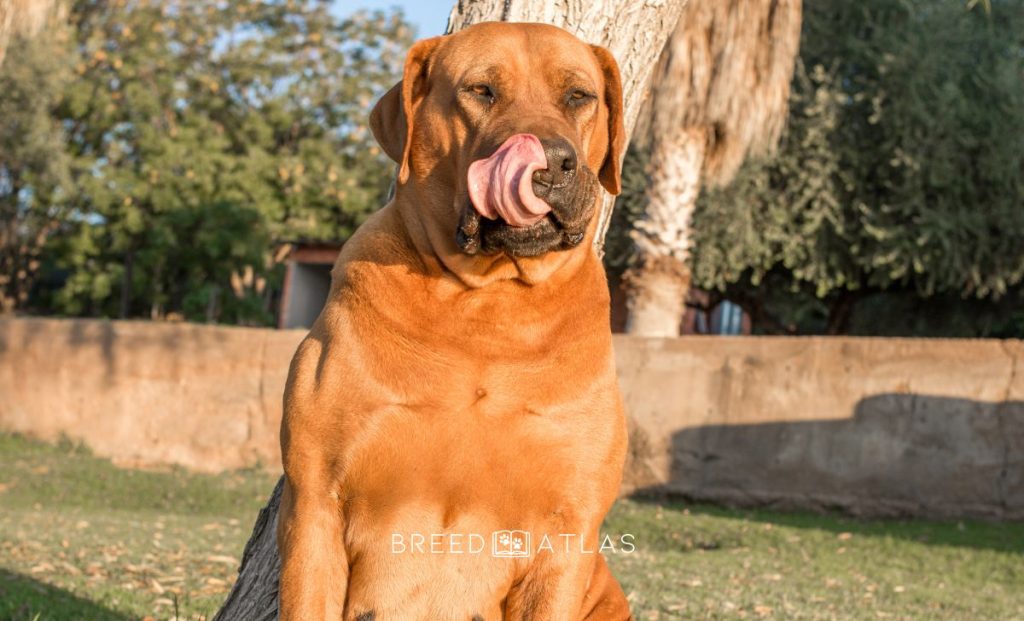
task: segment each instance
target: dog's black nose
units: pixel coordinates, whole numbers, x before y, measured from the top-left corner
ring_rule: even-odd
[[[564,185],[577,170],[578,162],[576,151],[570,142],[563,138],[541,139],[548,165],[547,169],[536,171],[533,175],[533,188],[536,195],[543,198],[554,188]]]

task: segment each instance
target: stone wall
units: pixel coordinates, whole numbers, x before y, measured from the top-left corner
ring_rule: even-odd
[[[615,343],[620,380],[630,417],[631,445],[625,491],[679,494],[693,499],[792,508],[836,508],[858,514],[1024,518],[1024,372],[1020,372],[1024,347],[1019,341],[731,337],[694,337],[661,340],[617,337]],[[260,464],[277,469],[281,394],[289,360],[303,332],[170,324],[34,319],[0,320],[0,427],[48,439],[67,436],[124,465],[173,464],[209,471]]]

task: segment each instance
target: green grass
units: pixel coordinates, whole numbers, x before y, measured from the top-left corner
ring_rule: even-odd
[[[606,532],[637,532],[637,553],[609,559],[633,603],[638,619],[746,619],[1008,621],[1024,619],[1024,525],[971,522],[863,521],[831,516],[730,510],[673,503],[649,504],[634,501],[620,503],[609,517]]]
[[[66,442],[56,447],[0,433],[0,620],[117,620],[128,619],[209,618],[215,612],[233,582],[241,552],[255,517],[272,488],[276,478],[256,470],[210,476],[169,469],[159,471],[121,469]]]
[[[863,521],[831,516],[729,510],[705,506],[630,500],[617,503],[604,530],[614,538],[626,533],[636,536],[636,552],[610,555],[609,560],[631,600],[637,619],[695,619],[1024,621],[1024,524],[994,524],[975,522]],[[203,476],[176,470],[122,470],[66,442],[56,447],[0,433],[0,621],[171,619],[204,619],[212,615],[230,587],[250,526],[275,480],[259,470]]]

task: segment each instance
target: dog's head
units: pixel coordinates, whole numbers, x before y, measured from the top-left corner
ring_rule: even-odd
[[[499,257],[519,263],[564,262],[564,254],[591,238],[601,187],[616,195],[620,188],[620,161],[625,142],[620,76],[615,60],[605,48],[588,45],[562,29],[542,24],[481,23],[455,34],[418,41],[408,54],[402,81],[385,95],[371,113],[371,128],[384,150],[399,166],[397,197],[408,191],[415,194],[418,219],[436,251],[451,269],[470,269],[473,260],[490,262]]]

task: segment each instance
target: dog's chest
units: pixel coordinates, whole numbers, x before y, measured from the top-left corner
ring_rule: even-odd
[[[540,490],[550,490],[546,497],[558,498],[560,489],[568,491],[586,483],[576,480],[584,473],[600,466],[597,456],[611,440],[609,431],[615,427],[615,409],[609,404],[597,408],[587,399],[572,403],[553,404],[482,386],[473,389],[471,385],[444,391],[470,393],[464,397],[417,404],[384,406],[370,415],[353,438],[346,440],[345,475],[348,490],[355,495],[406,500],[423,498],[451,505],[481,504],[496,508],[536,496]]]
[[[512,378],[491,380],[468,373],[452,375],[444,384],[436,384],[422,394],[424,399],[386,405],[366,414],[365,421],[343,444],[347,447],[341,488],[355,510],[354,518],[360,519],[359,510],[365,507],[367,518],[376,521],[405,520],[409,506],[429,507],[436,526],[446,527],[463,512],[487,515],[510,528],[524,526],[515,522],[542,520],[590,493],[588,489],[599,484],[594,477],[607,469],[607,459],[617,439],[621,415],[607,387],[585,390],[534,384],[520,385]]]

